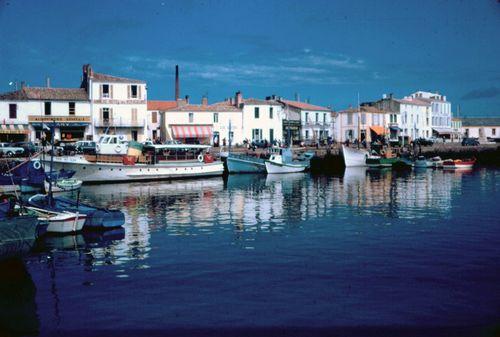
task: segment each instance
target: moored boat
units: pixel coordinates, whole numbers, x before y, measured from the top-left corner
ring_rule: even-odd
[[[414,167],[417,168],[427,168],[434,167],[434,163],[423,156],[418,156],[416,160],[415,159]]]
[[[245,154],[239,154],[229,153],[226,160],[226,163],[229,173],[265,173],[266,171],[265,159],[258,157]]]
[[[76,172],[74,178],[87,182],[106,182],[156,180],[164,180],[180,178],[193,177],[219,176],[223,174],[224,168],[222,162],[215,160],[208,152],[211,146],[205,145],[171,144],[144,146],[144,151],[140,156],[130,155],[132,156],[118,154],[114,155],[101,155],[65,156],[53,158],[53,167],[57,170],[61,169],[72,170]],[[125,144],[121,142],[119,153],[122,153]],[[137,154],[136,150],[131,152]]]
[[[82,181],[77,179],[71,178],[67,179],[59,179],[53,182],[52,183],[52,192],[56,193],[61,192],[68,192],[77,190],[81,187],[82,183]],[[45,181],[45,190],[48,191],[49,189],[49,182]]]
[[[476,161],[475,157],[470,159],[466,159],[462,160],[459,159],[455,160],[447,160],[443,161],[443,169],[448,170],[467,170],[472,169]]]
[[[73,200],[69,198],[59,197],[61,196],[50,198],[46,195],[38,194],[29,198],[28,202],[32,206],[41,209],[43,209],[54,212],[66,212],[77,213],[86,215],[86,219],[84,225],[89,228],[108,228],[119,227],[123,225],[125,220],[123,212],[116,210],[112,210],[96,207]]]
[[[344,145],[342,145],[342,150],[344,161],[346,167],[362,167],[366,166],[366,161],[369,156],[368,150],[351,148]]]
[[[309,165],[309,161],[292,161],[292,151],[288,148],[273,148],[272,154],[271,154],[269,159],[265,161],[265,165],[267,173],[270,174],[296,173],[305,171]]]
[[[81,231],[87,218],[85,214],[74,213],[68,212],[58,212],[50,211],[46,209],[42,209],[34,207],[27,207],[38,214],[38,221],[47,226],[46,229],[46,233],[69,233]]]
[[[398,162],[399,158],[395,157],[388,158],[384,157],[368,157],[366,160],[366,164],[368,167],[375,168],[392,167],[394,163]]]

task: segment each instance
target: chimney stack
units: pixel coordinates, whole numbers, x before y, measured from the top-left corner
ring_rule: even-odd
[[[185,100],[186,104],[189,104],[189,95],[185,95]]]
[[[295,93],[295,101],[299,102],[300,100],[300,98],[299,93]]]
[[[46,87],[49,88],[51,87],[50,82],[50,77],[46,77]]]
[[[180,93],[179,78],[179,67],[177,64],[175,67],[175,100],[178,101],[180,97]]]
[[[235,98],[235,106],[239,108],[242,103],[243,103],[242,99],[242,95],[240,91],[238,91],[237,93],[236,91]]]
[[[207,96],[204,95],[202,98],[201,102],[202,104],[202,106],[207,106],[208,104],[208,100]]]

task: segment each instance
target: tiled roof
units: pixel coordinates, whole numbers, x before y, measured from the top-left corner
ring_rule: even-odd
[[[431,102],[427,102],[421,99],[422,98],[415,99],[417,98],[412,98],[410,99],[394,99],[401,104],[405,104],[423,106],[429,106]]]
[[[249,105],[271,105],[280,106],[282,105],[278,102],[274,100],[265,100],[252,98],[248,98],[243,100],[243,103]]]
[[[331,111],[331,109],[325,107],[314,105],[308,103],[296,101],[287,100],[281,99],[280,101],[292,107],[297,108],[303,110],[322,111]]]
[[[100,82],[111,82],[132,83],[147,83],[144,81],[135,79],[131,79],[127,78],[108,75],[107,74],[97,73],[93,72],[91,77],[93,81]]]
[[[150,110],[154,110],[163,111],[171,109],[176,107],[178,102],[174,101],[168,101],[152,100],[148,100],[147,103],[147,109]]]
[[[85,101],[89,100],[86,90],[81,88],[59,88],[37,87],[26,87],[19,90],[13,92],[9,92],[4,94],[0,94],[0,100],[10,100],[14,101],[19,100],[21,101],[26,100],[45,100],[78,101]]]
[[[190,112],[241,112],[241,109],[234,106],[230,105],[225,102],[215,103],[216,104],[206,105],[188,104],[168,109],[168,111],[173,112],[181,111]]]
[[[369,113],[387,113],[387,111],[381,110],[373,106],[360,106],[360,112]],[[338,111],[339,114],[346,113],[357,113],[359,109],[355,108],[349,108],[344,110]]]
[[[498,117],[486,117],[484,118],[461,118],[463,127],[468,126],[500,126],[500,118]]]

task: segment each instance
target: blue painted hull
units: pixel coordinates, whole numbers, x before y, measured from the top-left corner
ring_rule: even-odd
[[[264,159],[252,157],[244,156],[237,156],[229,155],[226,162],[229,173],[266,173],[265,161]]]

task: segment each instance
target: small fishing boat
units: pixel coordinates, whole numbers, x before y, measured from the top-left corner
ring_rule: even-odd
[[[472,169],[476,161],[475,157],[470,159],[466,159],[462,160],[458,159],[454,160],[447,160],[443,161],[443,169],[448,170],[467,170]]]
[[[38,214],[38,218],[39,222],[46,225],[46,231],[49,233],[69,233],[81,231],[87,218],[85,214],[74,213],[70,212],[58,212],[50,211],[46,209],[42,209],[28,206],[27,208],[33,211]]]
[[[346,167],[362,167],[366,166],[366,161],[369,156],[368,150],[352,148],[342,145],[342,151],[345,164]]]
[[[229,153],[227,157],[226,162],[227,168],[229,173],[266,173],[266,167],[265,163],[266,159],[246,154],[241,154]]]
[[[440,156],[436,156],[428,160],[432,163],[432,167],[437,168],[442,168],[443,162],[443,161]]]
[[[266,170],[268,174],[274,174],[293,173],[302,172],[306,170],[309,165],[309,161],[292,161],[292,151],[288,148],[273,148],[273,151],[269,159],[265,161]]]
[[[112,210],[101,208],[91,206],[72,199],[59,196],[50,198],[48,195],[38,194],[28,198],[28,203],[32,206],[41,209],[43,209],[54,212],[66,212],[84,214],[86,215],[85,227],[94,228],[108,228],[119,227],[123,225],[125,220],[123,212],[116,210]]]
[[[414,165],[414,163],[411,159],[403,157],[396,158],[397,160],[392,164],[392,168],[395,170],[407,170],[411,169]]]
[[[395,163],[399,161],[399,158],[395,157],[391,157],[389,158],[385,157],[381,157],[371,156],[373,157],[368,157],[366,160],[366,164],[368,167],[375,168],[392,167]]]

